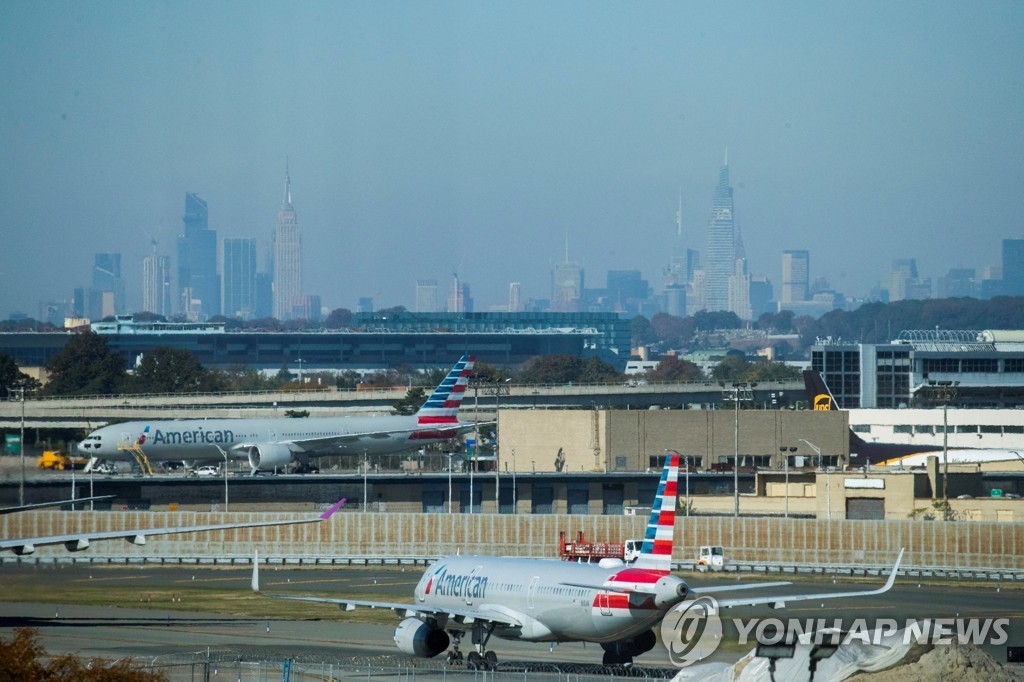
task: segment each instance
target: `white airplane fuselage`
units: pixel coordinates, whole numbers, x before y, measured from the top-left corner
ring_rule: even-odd
[[[80,451],[87,456],[110,460],[132,460],[128,448],[137,444],[149,460],[223,461],[225,451],[231,459],[246,459],[249,453],[247,445],[289,444],[294,441],[324,441],[317,444],[300,447],[289,446],[289,451],[310,456],[352,453],[373,455],[390,453],[419,447],[444,440],[468,429],[471,425],[459,424],[457,429],[445,424],[444,429],[419,426],[415,416],[381,416],[375,417],[287,418],[261,418],[136,421],[107,426],[92,432],[79,445]]]
[[[426,570],[415,588],[414,599],[418,607],[456,611],[470,609],[520,622],[522,627],[498,625],[493,634],[501,638],[528,641],[573,641],[610,642],[624,639],[649,630],[657,624],[671,606],[683,600],[687,592],[686,583],[678,577],[659,575],[623,564],[612,567],[556,560],[495,557],[453,556],[440,559]],[[657,595],[647,592],[620,592],[615,589],[635,584],[637,580],[650,584],[659,579]],[[613,589],[599,589],[605,583]]]

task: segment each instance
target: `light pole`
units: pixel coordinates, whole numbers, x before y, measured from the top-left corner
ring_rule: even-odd
[[[368,483],[367,479],[368,471],[367,449],[364,449],[363,474],[363,509],[364,513],[368,511]]]
[[[801,438],[800,441],[808,445],[817,455],[819,467],[824,468],[825,472],[826,488],[827,519],[831,520],[830,480],[828,467],[823,467],[822,453],[821,449],[806,439]]]
[[[225,513],[229,511],[229,502],[228,479],[228,455],[226,451],[218,445],[217,448],[221,453],[224,459],[224,499],[225,501],[224,508]]]
[[[516,466],[516,453],[513,447],[511,451],[512,453],[513,469],[512,474],[513,496],[513,513],[518,514],[517,497]]]
[[[785,498],[784,517],[788,519],[789,505],[789,471],[788,462],[790,453],[794,453],[798,448],[794,446],[780,446],[779,450],[783,457],[785,476]]]
[[[732,394],[731,398],[734,403],[734,504],[734,516],[739,517],[739,500],[738,481],[739,457],[739,410],[740,400],[753,401],[753,388],[757,386],[757,382],[734,382],[731,386]],[[725,382],[719,382],[719,385],[726,391]],[[741,391],[744,392],[741,398]]]
[[[944,520],[949,521],[950,513],[948,493],[948,406],[949,402],[955,399],[960,381],[936,381],[928,380],[928,393],[931,400],[941,401],[943,412],[943,498]]]
[[[448,461],[448,512],[449,514],[453,513],[453,507],[452,509],[453,501],[452,470],[452,452],[447,453]]]
[[[20,469],[19,496],[19,506],[25,506],[25,485],[26,475],[24,434],[25,418],[25,385],[22,383],[8,389],[8,393],[11,395],[17,394],[21,404],[21,416],[19,442]]]

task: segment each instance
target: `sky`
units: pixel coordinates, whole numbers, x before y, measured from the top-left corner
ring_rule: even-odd
[[[886,281],[893,258],[916,258],[921,276],[936,278],[951,268],[999,265],[1001,239],[1024,237],[1024,3],[1016,1],[710,2],[263,2],[12,1],[0,3],[0,150],[0,318],[15,310],[37,316],[40,301],[68,299],[74,286],[88,285],[94,252],[120,251],[130,305],[140,306],[142,261],[155,235],[161,253],[173,256],[188,191],[205,198],[217,238],[254,237],[268,250],[288,168],[304,246],[304,288],[330,308],[355,308],[359,297],[372,296],[377,307],[413,306],[416,279],[436,278],[443,289],[454,272],[471,286],[478,311],[506,303],[509,281],[520,281],[523,298],[549,298],[551,266],[567,256],[585,266],[587,287],[603,287],[608,269],[639,269],[658,291],[669,258],[679,200],[688,246],[703,252],[717,170],[728,152],[736,211],[752,275],[767,275],[779,292],[784,249],[809,249],[812,273],[853,298]]]

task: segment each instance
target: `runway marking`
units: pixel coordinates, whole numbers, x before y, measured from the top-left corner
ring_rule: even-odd
[[[117,577],[97,578],[80,578],[72,580],[71,582],[86,583],[92,583],[110,581],[139,580],[144,580],[153,576],[115,576]]]

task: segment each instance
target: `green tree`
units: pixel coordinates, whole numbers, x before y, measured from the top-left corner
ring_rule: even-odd
[[[402,399],[394,402],[392,406],[393,413],[399,415],[412,415],[416,413],[426,400],[425,388],[418,386],[408,389],[406,396]]]
[[[530,361],[519,376],[520,383],[536,384],[599,383],[618,382],[623,380],[623,375],[612,366],[596,358],[583,359],[570,355],[539,356]]]
[[[207,371],[189,350],[164,347],[158,347],[145,353],[130,382],[131,389],[135,392],[144,393],[177,393],[223,391],[225,387],[222,374]]]
[[[747,381],[747,375],[753,365],[741,354],[729,354],[711,370],[710,375],[711,380],[726,382],[726,383]]]
[[[637,315],[630,320],[630,325],[631,345],[635,348],[652,343],[656,340],[656,336],[652,328],[651,322],[645,317],[641,315]]]
[[[120,391],[127,375],[122,357],[109,348],[105,339],[91,331],[71,336],[62,351],[53,357],[46,367],[51,377],[43,392],[48,395],[108,395]]]
[[[21,387],[24,387],[26,391],[33,392],[39,389],[40,385],[38,381],[32,377],[22,372],[19,368],[13,357],[4,353],[0,353],[0,400],[7,397],[8,390]]]
[[[353,315],[351,310],[343,308],[332,310],[324,322],[324,327],[328,329],[338,329],[350,327]]]

